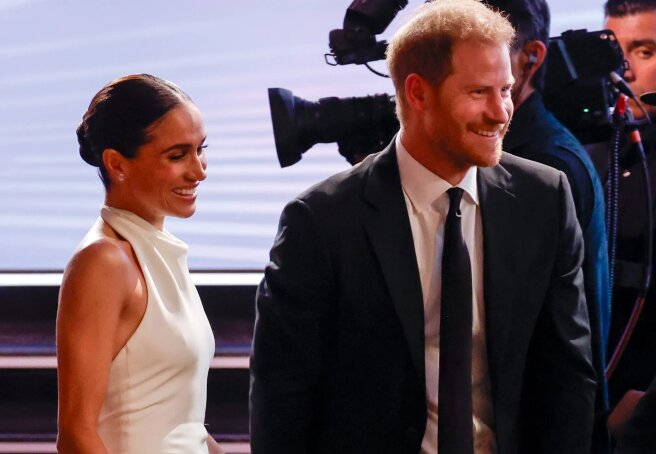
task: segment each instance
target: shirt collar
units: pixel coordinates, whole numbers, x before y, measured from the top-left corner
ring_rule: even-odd
[[[409,199],[415,211],[421,212],[427,209],[452,186],[451,184],[429,170],[413,158],[402,143],[398,133],[395,140],[397,157],[402,187],[405,193]],[[470,202],[478,205],[477,166],[472,166],[467,172],[465,176],[457,186],[463,189],[468,196]]]

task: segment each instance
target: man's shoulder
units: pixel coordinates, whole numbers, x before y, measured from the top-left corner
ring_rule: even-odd
[[[498,166],[490,169],[480,169],[489,176],[491,174],[487,172],[493,172],[497,175],[486,180],[494,185],[496,181],[505,181],[508,188],[519,197],[531,199],[537,197],[559,197],[564,184],[569,188],[568,181],[564,172],[547,165],[527,159],[516,156],[509,153],[504,153]]]
[[[501,158],[499,166],[509,173],[513,178],[517,177],[526,179],[530,181],[533,180],[537,182],[554,182],[560,179],[561,171],[555,168],[534,160],[525,158],[509,153],[504,153]]]

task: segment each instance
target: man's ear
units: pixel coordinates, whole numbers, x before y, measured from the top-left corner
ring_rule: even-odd
[[[538,40],[532,40],[524,44],[519,56],[519,66],[522,70],[524,74],[524,77],[530,76],[531,78],[544,62],[547,54],[547,49],[544,43]]]
[[[408,107],[415,111],[421,111],[425,110],[426,106],[428,91],[427,92],[428,83],[425,79],[416,73],[412,73],[405,78],[405,96]]]

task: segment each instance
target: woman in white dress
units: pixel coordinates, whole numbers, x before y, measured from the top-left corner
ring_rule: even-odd
[[[57,326],[59,405],[57,446],[60,453],[194,454],[223,452],[204,427],[208,369],[214,353],[214,338],[197,292],[189,276],[186,245],[164,229],[164,217],[169,216],[187,218],[194,214],[198,184],[206,178],[205,133],[201,114],[188,96],[173,84],[153,76],[143,74],[124,77],[111,82],[94,97],[77,131],[81,157],[88,163],[97,167],[106,190],[104,205],[97,221],[82,241],[66,268],[60,292]]]

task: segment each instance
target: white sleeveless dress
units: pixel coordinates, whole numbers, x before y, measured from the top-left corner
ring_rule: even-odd
[[[159,230],[149,223],[131,212],[103,206],[101,218],[132,245],[145,279],[148,295],[146,311],[139,326],[112,362],[106,398],[100,411],[98,433],[110,453],[143,454],[207,454],[207,434],[204,424],[206,403],[208,369],[214,354],[214,337],[196,289],[190,278],[187,262],[187,245],[167,232]]]

